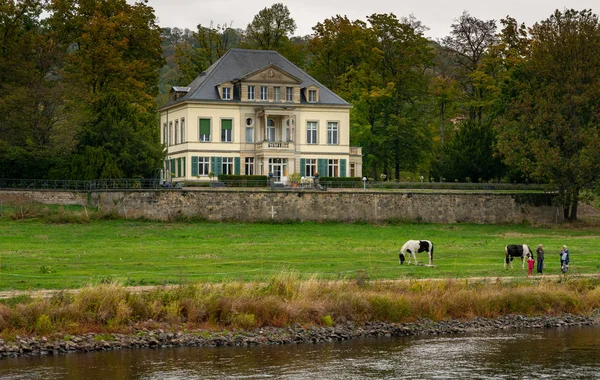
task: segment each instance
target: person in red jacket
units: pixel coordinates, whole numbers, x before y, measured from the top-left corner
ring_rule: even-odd
[[[533,255],[529,255],[527,260],[528,268],[528,276],[530,276],[533,274],[533,270],[535,261],[533,257]]]

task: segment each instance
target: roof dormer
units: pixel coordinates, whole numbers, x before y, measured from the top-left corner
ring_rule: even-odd
[[[219,93],[219,96],[221,100],[232,100],[233,98],[233,89],[234,87],[232,82],[224,82],[217,85],[217,89]]]
[[[310,103],[318,103],[319,101],[319,89],[320,88],[315,85],[311,85],[304,88],[303,89],[303,93],[307,102]]]
[[[176,101],[187,94],[190,90],[192,88],[188,87],[173,86],[170,91],[170,97],[171,101]]]

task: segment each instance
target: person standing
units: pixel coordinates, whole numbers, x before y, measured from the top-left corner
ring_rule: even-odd
[[[570,259],[569,255],[570,253],[566,245],[563,245],[562,249],[560,253],[561,269],[562,272],[565,273],[567,272]]]
[[[536,249],[537,257],[537,272],[538,274],[542,274],[543,273],[544,257],[544,252],[542,244],[539,244],[537,250]]]
[[[529,255],[527,260],[528,268],[528,276],[532,276],[533,272],[534,265],[535,261],[533,257],[533,255]]]

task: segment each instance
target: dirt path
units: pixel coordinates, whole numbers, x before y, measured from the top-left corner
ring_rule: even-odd
[[[528,279],[528,277],[518,276],[510,277],[504,276],[502,277],[479,277],[457,278],[433,278],[411,279],[385,280],[375,280],[372,282],[400,282],[423,281],[442,281],[453,280],[458,281],[481,282],[495,283],[499,281],[506,282]],[[8,299],[27,295],[34,298],[47,298],[61,291],[72,293],[77,293],[82,289],[41,289],[28,291],[22,290],[18,290],[0,291],[0,299]],[[168,289],[175,288],[181,285],[161,285],[159,286],[138,286],[124,287],[129,291],[133,293],[140,293],[149,292],[157,288]],[[533,283],[541,280],[559,279],[564,275],[537,275],[529,278]],[[587,277],[600,279],[600,274],[576,274],[569,277],[576,278]]]

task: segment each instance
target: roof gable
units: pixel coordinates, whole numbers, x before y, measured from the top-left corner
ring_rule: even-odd
[[[266,67],[250,73],[239,79],[243,82],[270,83],[293,84],[301,84],[302,80],[296,77],[274,65],[272,63]]]

